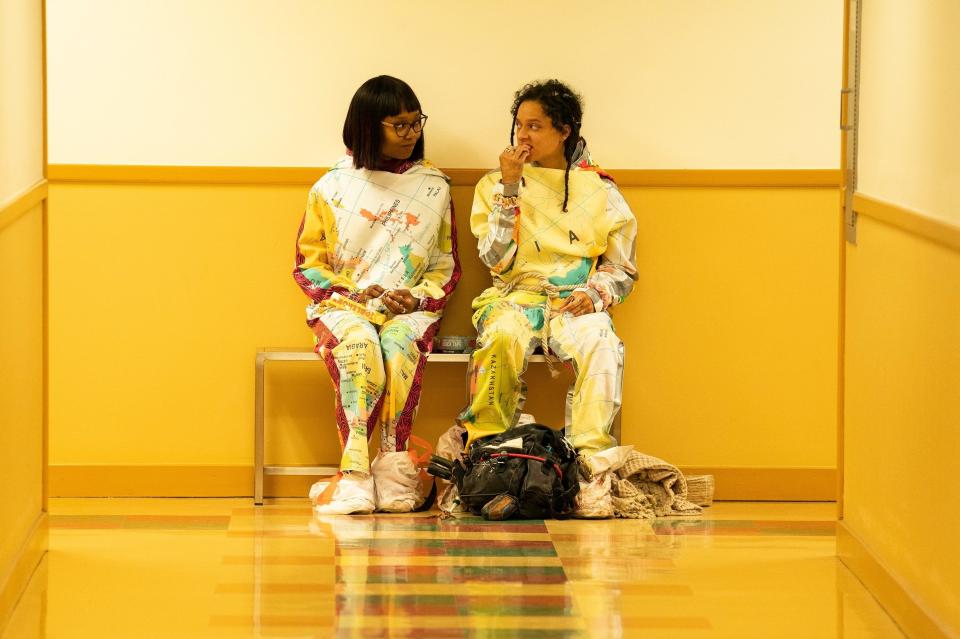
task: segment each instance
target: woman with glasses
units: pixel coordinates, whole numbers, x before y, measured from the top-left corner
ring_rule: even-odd
[[[611,178],[593,162],[581,134],[582,106],[580,97],[561,81],[551,80],[526,85],[513,96],[510,144],[499,156],[500,168],[486,175],[476,187],[470,229],[478,239],[480,259],[490,268],[493,285],[472,302],[479,343],[471,361],[471,402],[459,417],[468,431],[468,445],[478,438],[504,431],[517,423],[526,394],[522,377],[529,355],[540,344],[547,355],[571,363],[577,378],[567,393],[566,436],[585,457],[617,444],[608,433],[621,403],[623,344],[615,333],[607,308],[624,301],[637,277],[635,265],[636,219]]]
[[[315,335],[317,351],[326,363],[336,391],[336,419],[342,447],[341,471],[334,483],[315,485],[311,492],[318,514],[338,514],[412,511],[423,503],[417,467],[406,449],[420,397],[422,371],[445,306],[460,277],[448,177],[424,159],[424,128],[427,118],[410,86],[395,77],[379,76],[366,81],[353,96],[343,128],[343,140],[348,152],[312,187],[297,239],[294,278],[309,299],[307,322]],[[380,454],[370,463],[367,440],[378,425],[380,430]]]

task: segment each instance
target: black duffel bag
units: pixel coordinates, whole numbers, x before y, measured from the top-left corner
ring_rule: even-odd
[[[456,482],[461,502],[470,512],[497,520],[513,517],[528,519],[561,518],[569,516],[573,511],[575,497],[579,489],[577,453],[561,433],[541,424],[527,424],[511,428],[501,433],[476,440],[462,460],[454,461],[433,457],[430,473]]]

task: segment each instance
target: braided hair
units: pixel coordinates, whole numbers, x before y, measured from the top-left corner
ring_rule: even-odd
[[[514,145],[514,139],[517,113],[522,102],[531,101],[539,103],[544,112],[550,119],[554,128],[560,131],[564,125],[570,126],[570,133],[564,141],[564,156],[566,160],[566,167],[564,177],[564,197],[562,211],[567,212],[569,175],[574,153],[581,138],[580,133],[583,109],[581,97],[569,87],[559,80],[552,79],[529,83],[516,92],[511,109],[513,119],[511,124],[510,143]]]

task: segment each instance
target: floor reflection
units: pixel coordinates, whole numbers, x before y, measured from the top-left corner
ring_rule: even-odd
[[[50,637],[316,637],[453,638],[750,637],[900,637],[899,632],[868,592],[835,558],[835,528],[832,504],[813,510],[808,505],[718,504],[699,519],[487,522],[478,518],[441,520],[431,514],[315,517],[304,500],[283,500],[256,509],[244,500],[52,500],[51,547],[3,634],[3,639]]]

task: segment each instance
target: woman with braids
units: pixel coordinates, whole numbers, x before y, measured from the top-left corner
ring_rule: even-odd
[[[392,512],[407,512],[422,505],[418,468],[406,450],[420,396],[422,369],[439,326],[441,314],[460,277],[448,178],[424,158],[423,127],[427,119],[413,90],[401,80],[380,75],[365,82],[352,98],[342,131],[347,153],[312,187],[298,235],[294,278],[311,301],[307,309],[307,322],[315,335],[317,351],[327,364],[336,392],[336,419],[343,451],[338,479],[328,485],[316,484],[310,493],[319,514],[369,513],[375,509]],[[370,464],[367,439],[378,424],[381,432],[380,454]]]
[[[582,109],[580,97],[558,79],[528,84],[514,95],[510,144],[499,156],[500,169],[487,174],[476,187],[470,226],[478,240],[480,257],[490,269],[494,284],[472,302],[479,343],[471,361],[470,404],[459,416],[468,433],[468,444],[481,437],[500,432],[516,424],[526,395],[521,377],[534,347],[541,344],[546,355],[571,363],[577,378],[567,393],[566,436],[585,457],[616,445],[609,432],[621,402],[623,344],[614,332],[608,309],[623,300],[631,291],[636,275],[635,260],[636,220],[612,179],[592,161],[581,133]]]

